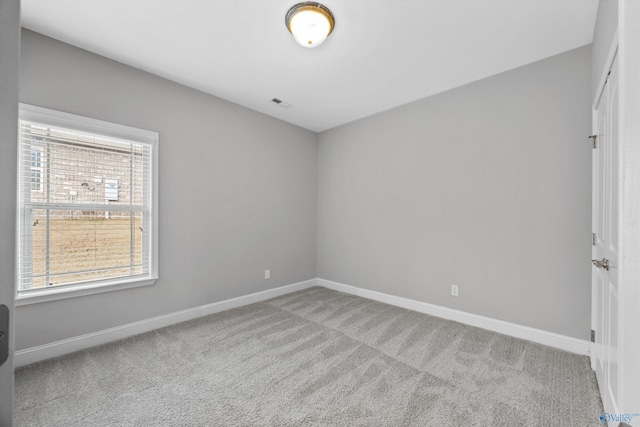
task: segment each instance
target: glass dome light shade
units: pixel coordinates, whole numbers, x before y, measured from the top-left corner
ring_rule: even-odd
[[[317,3],[310,2],[306,2],[295,5],[287,12],[286,21],[287,27],[292,34],[295,40],[302,46],[308,48],[313,48],[322,44],[327,37],[333,30],[335,21],[330,11],[325,7]]]

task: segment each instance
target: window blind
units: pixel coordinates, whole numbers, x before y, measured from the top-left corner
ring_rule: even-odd
[[[19,185],[18,294],[42,290],[51,287],[62,287],[84,283],[150,275],[151,205],[151,163],[152,148],[150,144],[21,119],[19,146]]]

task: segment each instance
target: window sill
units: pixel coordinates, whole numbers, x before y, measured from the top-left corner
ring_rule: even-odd
[[[146,277],[138,279],[114,280],[109,282],[91,283],[66,288],[54,289],[49,288],[40,292],[33,292],[25,295],[17,296],[15,300],[15,306],[21,306],[51,301],[71,298],[101,293],[152,285],[157,282],[158,277]]]

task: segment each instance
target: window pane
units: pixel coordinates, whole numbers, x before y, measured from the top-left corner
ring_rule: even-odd
[[[148,271],[148,265],[143,264],[142,247],[142,212],[118,212],[33,209],[32,214],[32,269],[33,277],[31,288],[41,288],[47,286],[56,286],[88,281],[129,276],[142,274]]]
[[[21,130],[23,140],[28,141],[30,146],[30,166],[39,170],[46,166],[44,177],[48,193],[36,192],[31,193],[31,202],[66,203],[80,203],[104,205],[143,205],[145,201],[144,192],[147,185],[145,171],[149,169],[149,157],[145,145],[118,140],[108,144],[99,137],[73,133],[64,129],[23,124]],[[32,189],[40,189],[40,183],[36,188],[33,180]]]
[[[41,148],[32,146],[31,153],[31,166],[34,167],[39,167],[41,166],[40,162],[41,156]]]
[[[41,171],[38,169],[32,169],[31,172],[31,189],[34,190],[40,190],[41,188]]]

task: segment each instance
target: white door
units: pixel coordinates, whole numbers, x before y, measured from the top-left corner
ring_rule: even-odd
[[[595,114],[595,148],[593,152],[593,228],[595,235],[593,251],[592,287],[593,311],[593,324],[596,336],[594,348],[593,362],[605,410],[612,413],[618,413],[619,382],[618,329],[619,303],[618,286],[618,259],[619,247],[618,214],[619,198],[618,81],[618,62],[616,56],[601,95]]]

